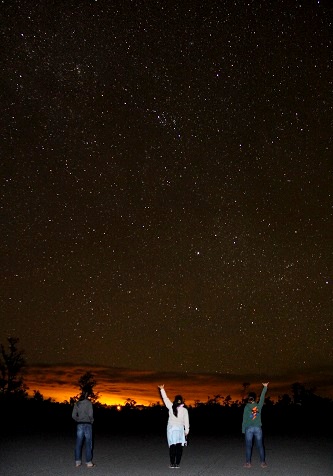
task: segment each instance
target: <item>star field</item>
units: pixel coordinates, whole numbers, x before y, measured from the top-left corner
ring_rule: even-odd
[[[41,1],[2,1],[0,5],[2,53],[0,68],[2,113],[0,134],[2,163],[2,270],[0,336],[3,343],[8,335],[18,336],[30,363],[84,363],[161,371],[276,375],[293,371],[319,371],[333,366],[332,271],[332,134],[333,105],[332,4],[328,1],[235,1],[230,2],[62,1],[49,5]]]

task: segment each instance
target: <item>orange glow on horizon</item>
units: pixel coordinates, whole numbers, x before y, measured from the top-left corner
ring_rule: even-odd
[[[158,388],[158,384],[165,384],[166,390],[170,400],[177,394],[182,394],[187,405],[192,406],[197,402],[207,402],[209,398],[213,398],[218,395],[222,397],[230,396],[233,401],[241,401],[244,395],[243,382],[248,380],[241,377],[216,374],[176,374],[156,373],[149,371],[141,371],[126,369],[114,369],[106,367],[98,367],[88,368],[84,366],[58,365],[54,366],[30,367],[25,377],[25,382],[29,389],[28,394],[32,397],[34,390],[39,391],[45,399],[49,398],[60,403],[67,401],[79,393],[79,386],[74,384],[87,370],[91,370],[97,382],[95,390],[100,396],[98,400],[101,404],[113,406],[124,405],[128,399],[135,401],[137,405],[150,406],[158,402],[162,405],[162,400]],[[269,384],[269,391],[268,395],[274,402],[285,393],[291,395],[291,383],[303,380],[298,376],[291,376],[290,379],[277,379]],[[318,395],[333,398],[333,389],[330,377],[313,384],[318,390]],[[249,390],[254,391],[258,394],[262,387],[261,381],[257,376],[256,379],[250,379],[251,383]]]
[[[158,402],[162,405],[162,400],[158,391],[157,386],[145,385],[146,386],[140,385],[140,393],[132,389],[132,394],[124,393],[120,383],[117,390],[117,397],[109,393],[100,391],[96,385],[96,391],[100,393],[100,396],[98,400],[99,403],[111,406],[124,406],[126,402],[129,398],[135,401],[137,406],[138,405],[150,406]],[[29,386],[29,396],[33,396],[33,390],[37,390],[42,394],[44,399],[50,398],[58,403],[69,402],[70,398],[78,394],[78,387],[62,385],[61,387],[48,386],[40,384],[37,386]],[[211,398],[215,393],[210,388],[210,391],[203,386],[198,394],[198,388],[192,391],[188,387],[182,392],[186,403],[189,405],[193,405],[196,400],[206,402],[210,394]],[[167,389],[171,399],[173,398],[174,394],[179,393],[173,385],[169,384]],[[195,398],[186,398],[191,395],[195,395]],[[224,396],[231,393],[229,392],[224,394]]]
[[[63,388],[59,389],[52,387],[47,387],[39,386],[38,390],[43,396],[44,400],[50,398],[56,402],[61,403],[65,402],[65,401],[69,402],[71,397],[73,397],[78,394],[78,389],[74,387]],[[122,406],[125,404],[128,397],[124,397],[120,396],[115,397],[107,394],[104,394],[99,397],[98,401],[99,403],[111,406],[116,406],[120,405]],[[147,406],[151,404],[150,400],[143,399],[139,402],[135,397],[131,397],[140,405],[144,405]],[[33,396],[33,392],[28,391],[29,396]]]
[[[40,387],[38,390],[43,396],[44,400],[50,398],[56,402],[61,403],[65,402],[65,401],[69,402],[70,398],[78,394],[77,389],[73,389],[73,391],[67,391],[67,389],[56,390],[53,388],[44,388]],[[98,402],[104,405],[113,406],[124,406],[128,397],[129,396],[121,396],[119,395],[116,397],[106,394],[104,394],[99,396]],[[132,395],[130,398],[136,402],[136,405],[140,405],[149,406],[158,402],[162,403],[162,399],[157,396],[154,398],[143,398],[139,396]],[[34,393],[29,390],[28,393],[31,398]],[[193,402],[187,401],[188,404],[193,404]]]
[[[100,390],[97,385],[95,390],[100,393],[99,403],[111,406],[124,406],[126,402],[129,398],[135,401],[137,405],[150,406],[157,403],[163,404],[162,399],[159,394],[158,387],[147,384],[141,384],[138,389],[132,388],[130,393],[124,391],[121,383],[115,385],[116,395]],[[176,386],[170,382],[166,387],[169,398],[171,399],[178,393],[182,394],[187,405],[193,406],[196,401],[204,402],[220,393],[211,385],[203,384],[200,386],[183,385],[181,389],[178,383]],[[60,387],[48,386],[44,386],[40,384],[37,388],[46,400],[50,398],[57,402],[61,403],[67,401],[69,402],[71,398],[79,393],[77,387],[63,385]],[[224,391],[223,396],[231,395],[232,400],[241,400],[240,390],[235,392],[235,388],[231,386],[228,388],[224,387]],[[32,396],[34,387],[30,387],[29,395]]]
[[[147,388],[147,396],[143,399],[142,396],[133,394],[131,395],[119,393],[115,396],[104,392],[100,392],[100,396],[98,400],[99,403],[111,406],[123,406],[129,398],[133,399],[136,403],[138,405],[150,406],[151,404],[161,400],[157,392],[154,391],[149,399],[149,390],[151,393],[152,388]],[[69,402],[71,397],[73,397],[78,394],[78,388],[73,386],[63,386],[59,387],[49,386],[45,386],[40,384],[36,389],[34,385],[30,387],[28,393],[31,398],[34,390],[38,390],[43,396],[44,400],[50,398],[56,402],[61,403],[66,401]],[[98,391],[97,387],[95,391]]]

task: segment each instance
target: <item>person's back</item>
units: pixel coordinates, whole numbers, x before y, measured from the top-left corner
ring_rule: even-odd
[[[87,467],[91,467],[95,465],[92,462],[92,425],[94,421],[93,414],[93,406],[90,400],[88,400],[88,394],[86,393],[81,396],[81,398],[74,406],[72,413],[72,418],[76,421],[77,425],[77,435],[75,451],[75,461],[77,467],[81,465],[82,448],[84,440],[86,444],[86,461]]]
[[[264,387],[261,394],[260,401],[257,403],[255,400],[255,396],[247,403],[244,409],[242,427],[242,431],[244,434],[247,427],[261,427],[262,423],[261,418],[261,411],[264,404],[265,395],[267,391],[267,387]]]
[[[163,401],[169,412],[169,415],[167,427],[167,438],[169,447],[170,463],[170,468],[179,468],[180,463],[182,456],[182,447],[187,444],[187,436],[189,432],[189,416],[187,408],[184,405],[183,399],[181,395],[176,395],[173,403],[168,397],[162,384],[159,387]]]
[[[78,423],[88,423],[92,424],[94,420],[93,417],[93,406],[91,402],[87,399],[86,398],[82,400],[81,400],[75,404],[73,409],[72,416],[74,420]]]
[[[245,435],[246,451],[246,461],[244,466],[248,468],[251,467],[252,447],[253,438],[255,438],[259,452],[262,468],[266,467],[267,465],[265,461],[265,452],[263,444],[261,415],[261,411],[264,404],[268,383],[264,383],[259,402],[256,402],[256,394],[251,392],[248,397],[248,402],[244,408],[242,426],[242,431]]]

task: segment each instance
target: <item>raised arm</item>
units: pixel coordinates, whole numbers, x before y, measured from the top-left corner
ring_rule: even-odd
[[[167,408],[170,409],[172,408],[172,403],[168,397],[167,396],[166,392],[164,388],[164,385],[159,385],[158,388],[159,386],[161,396],[164,403]]]
[[[263,383],[263,387],[260,398],[259,402],[259,406],[260,408],[262,407],[264,403],[265,397],[268,387],[269,382],[265,383]]]

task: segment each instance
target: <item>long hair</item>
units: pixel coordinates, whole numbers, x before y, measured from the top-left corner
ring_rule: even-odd
[[[180,395],[176,395],[174,399],[173,405],[172,406],[174,415],[177,417],[178,415],[178,407],[184,403],[183,397]]]

